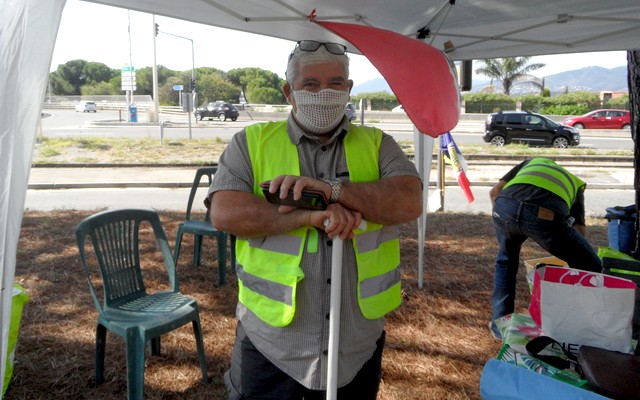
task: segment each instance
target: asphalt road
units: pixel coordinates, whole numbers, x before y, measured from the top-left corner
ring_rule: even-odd
[[[77,209],[82,210],[90,210],[125,207],[151,207],[160,210],[172,210],[183,211],[188,197],[188,188],[160,188],[151,186],[139,188],[100,188],[96,189],[28,190],[26,199],[25,208],[31,210]],[[43,132],[45,136],[89,135],[112,136],[122,135],[131,136],[159,137],[159,126],[132,125],[114,126],[94,126],[89,122],[97,120],[117,120],[119,116],[117,111],[100,111],[90,114],[76,113],[70,110],[54,110],[51,117],[43,119]],[[613,176],[614,181],[625,183],[623,189],[588,189],[585,195],[587,214],[591,216],[604,217],[607,207],[633,204],[635,192],[630,189],[629,180],[633,173],[632,167],[623,172],[624,178]],[[497,180],[501,175],[499,171],[488,176],[469,177],[482,185],[472,187],[476,200],[469,205],[457,186],[447,186],[445,190],[444,210],[450,212],[489,213],[488,184]],[[193,127],[193,137],[219,137],[223,135],[230,137],[240,128],[256,121],[249,120],[232,122],[208,121],[198,123],[199,128]],[[608,132],[598,131],[583,135],[583,146],[602,147],[609,144],[615,148],[632,148],[633,142],[627,136],[628,132],[618,131]],[[461,120],[454,133],[459,144],[481,141],[478,130],[482,130],[482,121]],[[378,125],[395,136],[397,140],[414,140],[410,124],[392,122]],[[182,135],[186,135],[186,128],[165,128],[165,136],[174,135],[180,129]],[[173,120],[187,119],[183,116],[172,116]],[[606,181],[612,178],[605,173]],[[32,179],[36,174],[35,168],[32,172]]]
[[[160,120],[167,122],[163,127],[143,123],[133,124],[118,122],[128,116],[116,110],[102,110],[95,113],[78,113],[70,109],[44,110],[49,116],[42,119],[42,135],[48,137],[85,136],[171,139],[183,138],[219,138],[227,141],[238,131],[244,127],[258,121],[249,117],[244,111],[237,121],[196,121],[191,118],[191,128],[188,127],[188,116],[184,114],[161,115]],[[634,149],[629,130],[582,130],[581,147],[612,150],[617,149],[629,150]],[[482,141],[484,130],[484,116],[474,115],[460,120],[459,124],[452,131],[457,143],[471,145],[489,145]],[[413,141],[413,128],[408,119],[397,118],[393,120],[377,120],[371,124],[390,134],[398,141]]]

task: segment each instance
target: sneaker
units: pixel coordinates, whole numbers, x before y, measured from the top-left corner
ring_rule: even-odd
[[[488,322],[488,327],[492,337],[497,341],[502,341],[502,339],[501,335],[494,330],[492,322]]]

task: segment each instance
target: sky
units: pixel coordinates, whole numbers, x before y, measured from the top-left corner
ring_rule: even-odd
[[[152,15],[78,0],[67,0],[57,37],[50,71],[55,71],[58,65],[76,59],[103,63],[112,68],[120,68],[126,65],[132,65],[136,68],[153,66],[153,46],[154,28]],[[156,16],[155,21],[159,26],[160,33],[156,40],[156,63],[176,71],[183,71],[205,66],[227,71],[235,68],[256,67],[271,71],[284,78],[287,58],[294,46],[294,42],[194,23],[160,16]],[[602,52],[532,57],[531,62],[545,63],[546,67],[535,71],[535,75],[541,77],[589,66],[612,68],[626,65],[626,51]],[[376,68],[363,56],[350,54],[350,76],[356,86],[381,76]],[[131,35],[127,34],[130,26]]]

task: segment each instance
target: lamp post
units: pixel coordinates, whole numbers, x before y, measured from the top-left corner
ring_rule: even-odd
[[[189,138],[192,139],[191,126],[191,114],[196,105],[195,106],[197,95],[195,89],[195,69],[194,44],[193,39],[170,33],[166,32],[161,32],[161,33],[172,36],[191,41],[192,63],[192,71],[190,83],[191,96],[191,100],[187,107],[188,111],[189,133]],[[158,25],[154,21],[155,28],[155,32],[156,36],[160,33]],[[155,57],[154,59],[154,69],[155,67]]]
[[[154,112],[154,116],[152,122],[159,122],[159,98],[158,79],[158,75],[156,57],[156,42],[158,31],[158,24],[155,23],[155,13],[152,18],[153,26],[153,31],[154,35],[153,40],[153,68],[152,72],[153,86]]]

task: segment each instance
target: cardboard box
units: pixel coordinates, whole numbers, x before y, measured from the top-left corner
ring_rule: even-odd
[[[558,266],[568,267],[568,264],[564,261],[554,256],[550,256],[548,257],[538,258],[524,261],[524,266],[525,264],[527,275],[534,269],[536,265],[541,264],[548,264]]]

